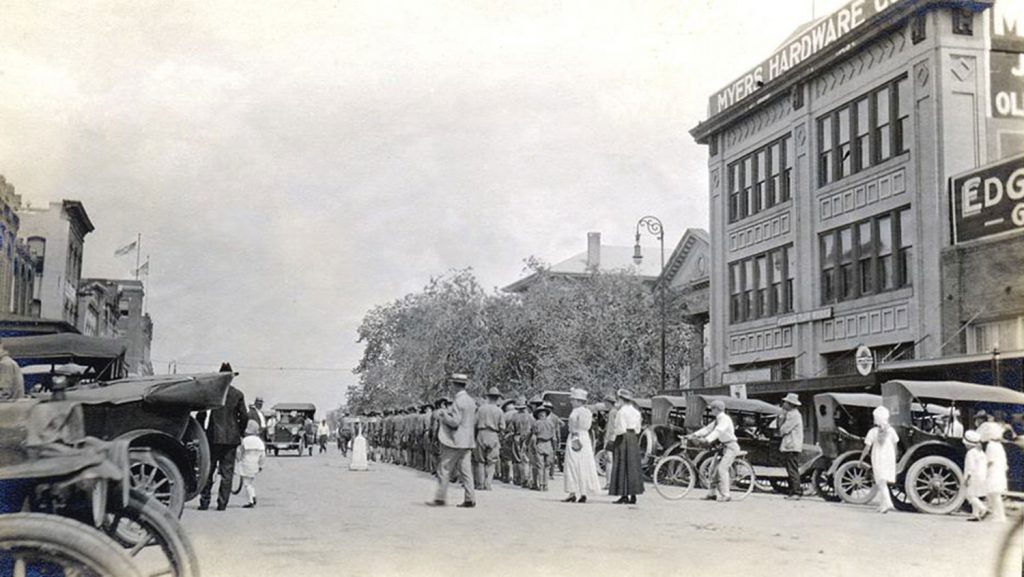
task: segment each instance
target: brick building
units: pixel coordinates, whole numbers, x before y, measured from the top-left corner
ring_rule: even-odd
[[[1024,91],[1011,63],[1018,62],[1024,20],[1017,12],[1020,2],[967,2],[856,0],[800,28],[766,60],[711,97],[708,119],[690,131],[697,141],[709,147],[712,285],[710,306],[712,382],[763,383],[766,389],[813,388],[817,379],[854,374],[855,352],[861,344],[871,348],[875,362],[934,358],[971,351],[970,340],[987,345],[985,334],[1004,331],[1015,321],[1018,333],[1002,342],[1021,349],[1022,281],[1019,255],[1024,254],[1023,222],[994,236],[954,244],[950,178],[1024,151]],[[1009,221],[1023,174],[991,208]]]

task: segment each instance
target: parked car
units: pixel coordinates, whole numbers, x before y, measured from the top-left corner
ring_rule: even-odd
[[[866,490],[870,492],[870,483],[865,487],[865,470],[845,468],[841,480],[835,473],[848,462],[857,460],[864,447],[864,437],[873,425],[872,411],[883,403],[881,395],[862,393],[822,393],[814,396],[814,405],[816,413],[818,445],[822,448],[822,459],[812,476],[815,489],[819,496],[828,501],[864,499]]]
[[[307,419],[313,420],[316,412],[315,405],[308,403],[278,403],[272,408],[275,413],[275,420],[272,430],[267,433],[270,438],[268,445],[276,457],[281,450],[297,450],[299,457],[315,444],[314,440],[307,438],[304,428]]]

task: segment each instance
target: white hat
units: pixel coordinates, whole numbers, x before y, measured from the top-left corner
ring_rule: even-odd
[[[587,400],[588,394],[586,390],[579,388],[572,388],[570,392],[570,399],[578,400],[584,402]]]
[[[981,441],[989,442],[1002,439],[1004,430],[1003,426],[998,423],[989,421],[981,424],[978,428],[977,431]]]
[[[981,443],[981,438],[978,432],[974,430],[969,430],[964,433],[963,439],[963,443],[968,446],[977,446]]]
[[[789,392],[782,400],[782,402],[798,407],[802,405],[796,393]]]
[[[880,405],[873,410],[872,414],[874,423],[876,426],[887,425],[889,424],[889,420],[890,414],[889,410],[885,407]]]

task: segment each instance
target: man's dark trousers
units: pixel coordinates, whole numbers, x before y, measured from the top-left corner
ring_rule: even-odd
[[[802,489],[799,468],[799,461],[800,453],[794,452],[783,452],[781,453],[788,476],[789,494],[793,496],[802,496]]]
[[[207,508],[210,504],[212,489],[216,471],[219,470],[221,479],[218,490],[217,506],[219,510],[226,508],[231,494],[236,456],[237,445],[219,445],[211,445],[211,463],[209,479],[201,492],[200,503],[200,508]]]

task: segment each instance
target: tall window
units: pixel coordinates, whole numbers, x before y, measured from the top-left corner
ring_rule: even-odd
[[[1003,351],[1020,350],[1024,349],[1024,315],[1018,317],[982,323],[973,324],[967,340],[967,353],[989,353],[996,349]]]
[[[792,149],[792,139],[787,135],[756,150],[728,166],[729,201],[728,213],[730,223],[741,220],[789,199],[791,195]]]
[[[906,151],[909,138],[910,114],[912,107],[911,91],[907,76],[903,75],[844,105],[819,118],[817,122],[818,137],[817,172],[819,186],[823,186],[851,175]]]
[[[898,210],[881,214],[866,220],[820,234],[821,267],[821,297],[824,304],[853,299],[910,285],[912,280],[911,256],[914,226],[910,208],[903,208]]]
[[[795,267],[792,261],[792,245],[788,245],[729,264],[730,311],[730,322],[741,322],[775,315],[792,311],[792,284]]]

